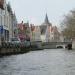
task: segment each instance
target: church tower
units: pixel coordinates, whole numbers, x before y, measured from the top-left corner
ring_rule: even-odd
[[[52,24],[49,22],[49,19],[48,19],[47,13],[46,14],[44,22],[41,24],[40,29],[41,30],[41,36],[43,36],[45,42],[46,41],[46,38],[48,35],[47,34],[49,34],[49,33],[47,33],[48,27],[52,26]],[[46,33],[47,33],[47,34]]]
[[[47,12],[45,18],[43,25],[51,25],[51,24],[48,19]]]
[[[41,34],[45,34],[47,27],[47,26],[51,26],[53,25],[49,22],[48,17],[46,12],[46,14],[45,19],[43,23],[42,23],[40,27],[41,31]]]

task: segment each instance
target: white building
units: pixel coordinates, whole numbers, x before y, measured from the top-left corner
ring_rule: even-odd
[[[18,31],[17,20],[14,12],[14,15],[11,7],[9,3],[7,5],[7,10],[8,14],[7,12],[8,16],[8,20],[9,30],[9,39],[13,37],[17,37],[18,33]]]
[[[15,13],[13,15],[13,37],[17,37],[18,35],[18,25]]]
[[[4,40],[8,40],[9,38],[9,20],[7,8],[6,0],[4,0],[3,7],[5,8],[3,9],[0,8],[0,27],[1,27],[0,32],[1,34],[0,33],[1,36],[0,37],[4,39]]]
[[[4,41],[8,41],[9,39],[9,38],[13,37],[13,29],[14,25],[13,27],[14,22],[12,9],[11,9],[10,5],[6,3],[6,0],[4,0],[3,4],[3,8],[5,9],[0,8],[0,42],[3,38]]]
[[[34,32],[35,38],[34,36],[35,41],[41,41],[41,36],[40,27],[39,26],[35,26],[35,31]]]
[[[36,41],[34,42],[38,41],[41,41],[41,36],[40,27],[38,26],[33,26],[34,28],[34,30],[31,30],[31,41]]]

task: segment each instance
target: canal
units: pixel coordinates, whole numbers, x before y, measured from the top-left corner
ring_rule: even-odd
[[[0,75],[75,75],[75,52],[73,49],[73,51],[71,50],[67,51],[69,50],[59,49],[51,49],[53,50],[49,49],[51,50],[47,49],[49,50],[34,51],[29,52],[29,53],[17,55],[7,56],[0,58]]]

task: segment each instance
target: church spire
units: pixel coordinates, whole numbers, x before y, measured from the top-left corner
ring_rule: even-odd
[[[48,17],[46,12],[46,14],[45,21],[44,21],[47,25],[49,22]]]

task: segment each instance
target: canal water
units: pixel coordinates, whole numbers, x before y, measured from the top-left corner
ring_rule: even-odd
[[[75,75],[75,53],[74,49],[73,51],[71,50],[67,51],[69,50],[59,49],[47,49],[49,50],[34,51],[29,52],[29,53],[17,55],[7,56],[0,58],[0,75]]]

